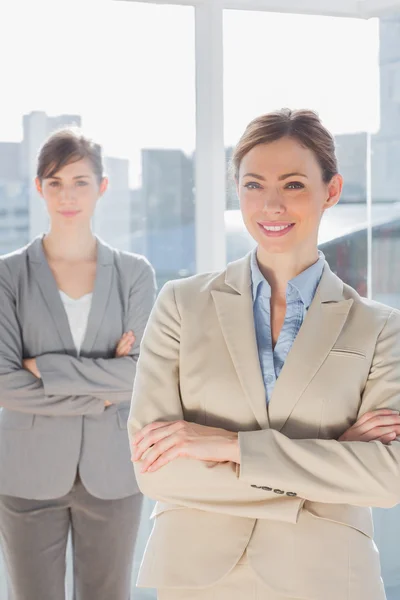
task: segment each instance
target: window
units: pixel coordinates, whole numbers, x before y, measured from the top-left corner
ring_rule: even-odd
[[[8,3],[0,8],[0,21],[3,25],[0,38],[0,54],[8,59],[1,62],[0,72],[3,89],[0,118],[0,253],[13,251],[47,229],[48,223],[43,204],[34,187],[36,155],[41,144],[51,131],[66,125],[81,125],[85,133],[103,145],[111,188],[98,204],[94,220],[94,231],[108,243],[121,249],[146,254],[156,269],[159,286],[169,279],[195,273],[195,211],[193,159],[195,146],[194,8],[135,2],[87,1],[65,5],[60,16],[55,14],[51,3],[39,0],[22,8]],[[149,516],[152,505],[148,502],[145,507],[135,562],[134,583],[139,563],[151,526]],[[0,568],[0,600],[6,598],[4,571]]]
[[[51,131],[66,125],[81,125],[85,132],[103,145],[106,170],[110,178],[110,189],[97,207],[94,220],[94,231],[107,242],[119,248],[145,254],[156,268],[160,285],[168,279],[193,274],[195,270],[195,216],[193,159],[195,135],[194,11],[192,7],[166,6],[136,2],[79,2],[79,19],[75,10],[63,10],[62,28],[58,19],[49,27],[50,3],[41,0],[24,8],[24,20],[17,6],[0,8],[0,17],[9,24],[1,33],[0,52],[11,60],[1,62],[0,71],[3,80],[12,92],[4,95],[0,117],[0,212],[0,219],[9,212],[26,221],[30,239],[47,228],[46,212],[33,184],[36,154],[40,145]],[[28,242],[25,232],[14,239],[11,247],[0,239],[0,252],[8,252]],[[15,185],[25,185],[21,203],[13,196]],[[76,39],[86,40],[84,45],[75,43]],[[19,52],[22,45],[30,52]]]

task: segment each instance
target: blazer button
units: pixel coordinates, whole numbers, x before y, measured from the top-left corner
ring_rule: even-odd
[[[285,493],[283,490],[275,489],[272,491],[277,494],[281,495]]]
[[[296,497],[297,495],[297,493],[291,492],[287,492],[287,494],[286,495],[290,497]]]

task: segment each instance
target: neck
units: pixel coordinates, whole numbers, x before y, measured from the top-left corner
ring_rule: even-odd
[[[261,272],[268,282],[271,287],[272,296],[279,298],[286,298],[286,293],[288,282],[318,261],[318,251],[317,246],[307,253],[289,254],[271,254],[267,253],[259,246],[257,250],[257,261]]]
[[[51,227],[49,232],[44,236],[43,245],[48,258],[55,260],[75,261],[88,260],[95,260],[97,252],[97,241],[90,228],[72,228],[68,229],[64,228],[60,229],[55,227]]]

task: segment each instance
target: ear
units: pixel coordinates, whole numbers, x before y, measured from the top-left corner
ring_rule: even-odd
[[[343,185],[343,177],[339,174],[335,174],[330,181],[327,186],[328,196],[324,203],[323,207],[323,211],[334,206],[339,202],[342,191]]]
[[[109,183],[109,181],[108,177],[104,177],[101,182],[99,192],[101,197],[106,191],[107,191]]]
[[[35,186],[37,191],[42,198],[43,196],[42,185],[41,181],[37,176],[35,179]]]

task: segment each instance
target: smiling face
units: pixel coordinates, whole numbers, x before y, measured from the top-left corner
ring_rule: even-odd
[[[69,226],[80,225],[89,225],[99,198],[107,189],[108,181],[105,177],[100,183],[89,159],[82,159],[66,165],[50,177],[36,180],[36,186],[39,193],[44,198],[52,225]]]
[[[237,189],[244,222],[247,229],[258,245],[258,256],[284,253],[299,258],[299,254],[305,260],[316,255],[319,225],[324,211],[338,202],[342,187],[342,177],[335,174],[329,183],[324,182],[321,168],[314,153],[300,144],[295,138],[285,137],[273,142],[254,146],[243,158],[240,165],[237,181]]]

